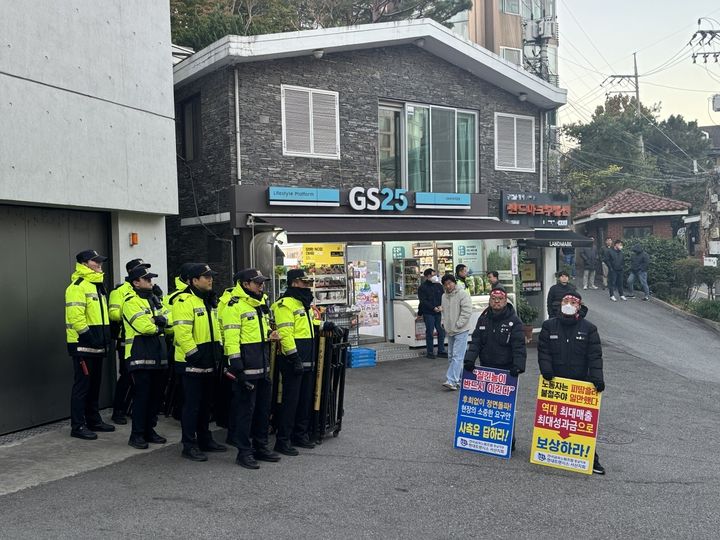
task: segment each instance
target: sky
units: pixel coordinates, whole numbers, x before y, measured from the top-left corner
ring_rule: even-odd
[[[634,93],[634,87],[627,82],[623,86],[610,84],[600,85],[609,74],[633,74],[633,52],[637,52],[638,72],[640,76],[640,100],[646,106],[661,103],[660,120],[672,114],[681,114],[687,120],[697,120],[700,125],[720,125],[720,112],[713,112],[710,102],[712,95],[720,93],[720,62],[716,63],[711,57],[705,65],[700,58],[695,65],[691,59],[692,49],[687,43],[698,28],[699,17],[710,17],[717,20],[703,20],[700,28],[720,30],[720,1],[712,0],[557,0],[559,31],[559,66],[560,86],[568,90],[568,103],[559,110],[559,123],[564,124],[578,121],[588,122],[596,106],[604,102],[606,91],[628,90]],[[717,42],[705,49],[696,47],[694,51],[720,51],[720,35]]]

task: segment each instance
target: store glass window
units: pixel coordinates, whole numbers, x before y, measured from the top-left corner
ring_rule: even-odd
[[[634,238],[642,238],[647,237],[652,235],[653,231],[652,226],[637,226],[633,227],[623,227],[623,238],[627,239]]]
[[[407,153],[408,189],[412,191],[430,191],[430,109],[427,107],[408,105],[406,111]]]
[[[411,191],[453,192],[472,193],[477,192],[478,175],[477,170],[477,116],[474,112],[445,107],[435,107],[413,104],[405,104],[405,133],[407,180],[406,187]],[[383,122],[381,119],[380,132],[382,138]],[[380,154],[384,155],[380,144]]]
[[[535,121],[534,117],[516,115],[500,113],[495,113],[495,170],[510,170],[526,172],[535,172]]]
[[[401,120],[402,110],[398,109],[380,108],[379,112],[378,129],[378,149],[380,184],[381,187],[388,187],[393,189],[402,187],[402,183]]]

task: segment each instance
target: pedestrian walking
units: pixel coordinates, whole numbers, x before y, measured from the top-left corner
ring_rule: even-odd
[[[592,289],[599,289],[595,285],[596,267],[598,263],[598,253],[594,237],[589,237],[592,241],[592,245],[588,247],[580,248],[580,260],[582,261],[583,269],[583,290]]]
[[[108,259],[94,250],[86,250],[77,254],[75,270],[65,293],[65,315],[67,348],[73,362],[74,378],[71,395],[71,437],[87,440],[97,439],[96,432],[113,432],[115,427],[103,421],[99,412],[99,398],[102,369],[102,361],[107,355],[111,337],[109,325],[107,293],[103,283],[104,275],[101,264]]]
[[[497,289],[490,292],[489,305],[479,317],[464,359],[464,368],[468,371],[473,371],[477,360],[480,366],[505,370],[509,372],[511,376],[516,377],[525,371],[527,353],[522,320],[518,317],[512,304],[508,302],[506,291]],[[516,439],[513,435],[511,450],[515,449]]]
[[[622,251],[624,245],[620,239],[613,242],[613,248],[608,251],[606,255],[606,263],[608,266],[608,288],[611,301],[618,301],[614,293],[617,292],[621,300],[627,301],[623,288],[624,258]]]
[[[441,305],[443,292],[443,287],[438,276],[434,269],[429,268],[424,271],[424,280],[418,288],[418,297],[419,301],[418,312],[418,317],[422,317],[425,325],[426,349],[426,357],[432,359],[436,358],[434,351],[434,333],[437,332],[437,356],[443,357],[447,357],[447,353],[445,349],[445,332],[442,326],[442,309]]]
[[[609,237],[605,239],[605,244],[602,248],[600,254],[601,263],[602,267],[603,279],[603,290],[607,289],[608,285],[609,272],[608,259],[613,246],[613,239]]]
[[[195,264],[188,271],[189,286],[175,298],[172,309],[175,350],[175,370],[182,375],[183,396],[184,398],[181,423],[182,433],[182,456],[193,461],[207,461],[206,452],[225,452],[227,447],[214,441],[209,428],[211,399],[214,383],[214,375],[222,356],[222,346],[216,308],[216,299],[213,293],[213,279],[216,274],[207,264]]]
[[[562,298],[566,295],[576,290],[575,286],[569,282],[570,277],[568,271],[562,270],[557,273],[558,282],[549,288],[547,299],[547,308],[548,318],[552,318],[558,316],[560,313],[560,306]]]
[[[458,390],[462,374],[463,363],[467,348],[468,337],[470,329],[470,319],[472,312],[472,300],[467,290],[459,288],[453,275],[448,274],[442,277],[442,285],[445,291],[442,297],[442,322],[448,337],[448,368],[443,386],[450,390]]]
[[[538,358],[539,368],[543,378],[549,381],[556,377],[568,378],[592,383],[599,393],[605,390],[604,378],[601,340],[596,326],[585,319],[588,309],[582,303],[582,296],[576,291],[565,296],[561,302],[561,314],[543,322],[538,343]],[[606,474],[596,451],[593,467],[593,474]]]
[[[295,456],[299,454],[297,447],[312,449],[316,445],[310,440],[309,423],[312,403],[313,375],[316,354],[315,345],[316,330],[322,323],[316,316],[313,307],[313,293],[310,287],[311,280],[302,269],[288,270],[287,277],[288,288],[285,293],[271,306],[280,338],[280,349],[277,359],[281,376],[282,392],[282,400],[274,450],[284,455]],[[322,329],[339,333],[340,329],[330,321],[323,323]]]
[[[150,444],[164,444],[168,441],[156,432],[157,416],[162,398],[168,363],[164,332],[168,322],[168,318],[160,298],[154,295],[152,279],[158,276],[148,271],[148,265],[140,264],[130,271],[126,280],[132,287],[123,300],[122,314],[125,342],[125,363],[132,380],[134,391],[132,414],[132,428],[128,444],[137,449],[147,449]]]
[[[115,386],[113,405],[112,422],[118,425],[127,425],[127,408],[132,390],[132,379],[129,374],[125,360],[125,339],[124,326],[122,318],[124,298],[133,290],[133,285],[126,280],[121,284],[116,285],[110,293],[108,310],[112,336],[115,342],[115,348],[117,355],[119,376]],[[141,259],[133,259],[125,264],[128,276],[134,270],[141,267],[150,268],[150,264],[146,263]]]
[[[634,297],[634,284],[636,279],[639,281],[644,293],[643,301],[649,300],[650,291],[647,280],[650,261],[649,255],[640,244],[636,244],[631,249],[632,253],[630,259],[630,271],[627,282],[629,293],[625,296],[630,297]]]
[[[269,421],[272,393],[272,384],[269,364],[271,340],[279,340],[278,332],[270,328],[270,311],[264,291],[265,284],[269,279],[256,269],[250,268],[236,273],[234,277],[235,286],[221,316],[225,350],[229,363],[229,371],[232,377],[232,399],[230,405],[230,413],[232,432],[228,431],[230,441],[238,450],[236,464],[248,469],[259,469],[258,461],[279,462],[280,456],[268,448]]]

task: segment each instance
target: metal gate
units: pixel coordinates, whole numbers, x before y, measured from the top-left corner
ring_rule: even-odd
[[[64,309],[64,293],[75,265],[75,254],[84,249],[93,248],[104,254],[110,253],[109,236],[109,215],[102,213],[6,205],[0,205],[0,282],[2,286],[2,315],[0,319],[0,434],[19,430],[64,418],[69,416],[70,392],[73,378],[71,362],[65,344]],[[108,361],[103,376],[101,406],[109,405],[114,382],[114,367]],[[112,273],[109,263],[105,271]],[[112,275],[105,282],[110,285]]]

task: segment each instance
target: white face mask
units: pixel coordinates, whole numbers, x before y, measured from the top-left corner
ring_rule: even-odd
[[[434,283],[439,283],[440,281],[440,280],[439,276],[435,275],[430,280]]]
[[[574,315],[576,314],[578,310],[577,309],[574,305],[570,304],[563,304],[561,307],[561,312],[565,315],[570,315],[568,316]]]

